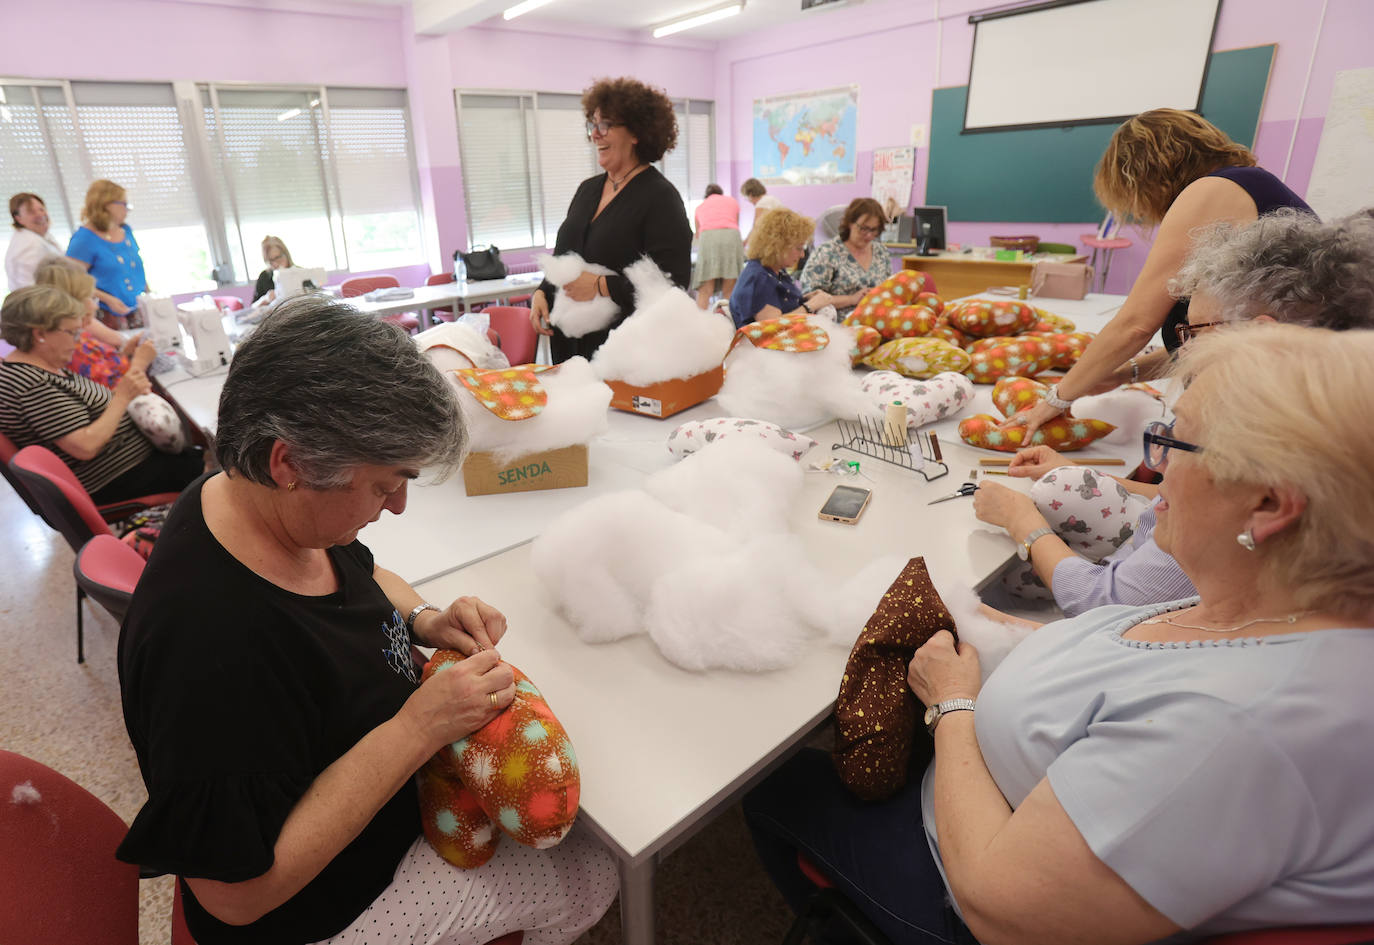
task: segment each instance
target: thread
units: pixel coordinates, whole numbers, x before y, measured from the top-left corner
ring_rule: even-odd
[[[894,401],[884,407],[884,418],[883,439],[884,445],[899,447],[908,445],[907,406],[901,401]]]

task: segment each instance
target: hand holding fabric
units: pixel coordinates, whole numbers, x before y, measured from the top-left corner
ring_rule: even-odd
[[[935,634],[917,650],[909,665],[907,680],[912,690],[924,705],[929,706],[952,699],[962,698],[975,699],[981,687],[981,674],[977,650],[969,643],[956,640],[950,632],[942,630]]]

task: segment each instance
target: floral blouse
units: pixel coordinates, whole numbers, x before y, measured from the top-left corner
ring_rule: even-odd
[[[861,266],[838,237],[819,246],[808,260],[800,275],[801,286],[804,292],[819,290],[835,295],[846,295],[869,290],[892,275],[892,262],[890,254],[885,245],[875,239],[871,244],[872,258],[868,269]],[[854,305],[837,308],[839,315],[844,316],[853,310]]]

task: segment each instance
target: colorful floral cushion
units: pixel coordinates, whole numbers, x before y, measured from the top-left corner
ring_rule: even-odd
[[[1085,332],[1054,332],[1050,333],[1029,332],[1016,336],[1022,340],[1032,338],[1050,344],[1051,368],[1066,371],[1074,365],[1094,336]]]
[[[940,373],[927,380],[912,379],[890,371],[875,371],[866,375],[862,381],[864,391],[874,398],[875,407],[879,409],[898,400],[907,406],[907,425],[910,430],[957,413],[973,396],[973,386],[967,378],[956,372]]]
[[[879,329],[885,339],[926,335],[943,310],[943,302],[934,292],[933,283],[925,273],[913,270],[901,270],[868,291],[845,320],[846,325],[864,325]]]
[[[1075,451],[1112,432],[1116,427],[1101,420],[1073,418],[1061,416],[1041,426],[1030,439],[1025,439],[1025,426],[1014,426],[1004,430],[996,429],[1003,420],[986,414],[978,414],[962,420],[959,425],[959,434],[964,441],[972,446],[1006,452],[1013,452],[1028,445],[1046,445],[1060,452]]]
[[[948,321],[947,315],[943,313],[929,333],[930,337],[939,338],[965,350],[973,340],[970,336],[953,327]]]
[[[180,417],[170,403],[157,394],[149,393],[132,398],[125,411],[135,425],[157,450],[166,453],[180,453],[186,449],[186,436]]]
[[[974,342],[969,349],[969,364],[964,373],[975,383],[993,383],[1004,376],[1033,376],[1052,367],[1054,357],[1051,345],[1041,337],[1034,337],[990,338]]]
[[[1024,301],[1004,300],[994,301],[978,299],[971,299],[946,305],[944,312],[953,327],[967,334],[982,337],[1015,335],[1029,328],[1039,320],[1036,309]]]
[[[569,738],[537,688],[515,667],[516,700],[484,727],[440,750],[421,770],[419,785],[423,830],[432,847],[450,862],[462,868],[475,868],[490,859],[499,838],[492,825],[522,844],[540,849],[556,846],[571,829],[577,813],[580,794],[580,772]],[[438,650],[424,669],[424,680],[465,658],[458,651]]]
[[[1035,312],[1038,320],[1036,324],[1048,326],[1044,328],[1032,327],[1033,331],[1046,331],[1050,333],[1065,332],[1075,332],[1076,324],[1071,320],[1042,308],[1036,308]]]
[[[950,371],[964,371],[970,364],[969,355],[960,348],[938,338],[898,338],[884,344],[863,359],[864,364],[882,370],[892,370],[909,377],[928,378],[940,373]]]
[[[852,327],[855,338],[855,343],[850,352],[851,362],[856,366],[870,353],[878,348],[883,342],[883,337],[877,329],[860,325]]]
[[[746,324],[738,329],[730,346],[730,350],[746,339],[757,348],[790,352],[803,352],[823,349],[829,345],[829,337],[824,329],[812,324],[803,316],[782,316]]]
[[[871,310],[861,315],[852,313],[844,319],[844,324],[848,326],[867,326],[878,330],[884,339],[889,340],[901,337],[914,337],[926,335],[936,324],[938,313],[923,305],[912,304],[892,307],[876,311]]]
[[[547,403],[547,393],[535,375],[554,369],[545,365],[524,365],[516,367],[498,370],[459,369],[452,372],[481,405],[500,419],[514,421],[528,419],[542,412]]]
[[[690,421],[679,426],[668,437],[667,448],[676,457],[680,459],[699,451],[710,444],[724,439],[745,437],[760,440],[771,449],[799,460],[818,443],[813,438],[793,433],[774,424],[759,420],[742,418],[716,418],[708,420]]]
[[[1016,376],[1008,376],[998,380],[993,387],[992,398],[994,405],[1005,416],[1010,416],[1023,409],[1032,406],[1043,397],[1048,388],[1046,384],[1031,378]]]

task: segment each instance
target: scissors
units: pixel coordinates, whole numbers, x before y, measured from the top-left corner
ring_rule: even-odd
[[[927,503],[929,505],[961,497],[970,496],[978,490],[978,485],[973,482],[965,482],[954,492],[937,498]]]

